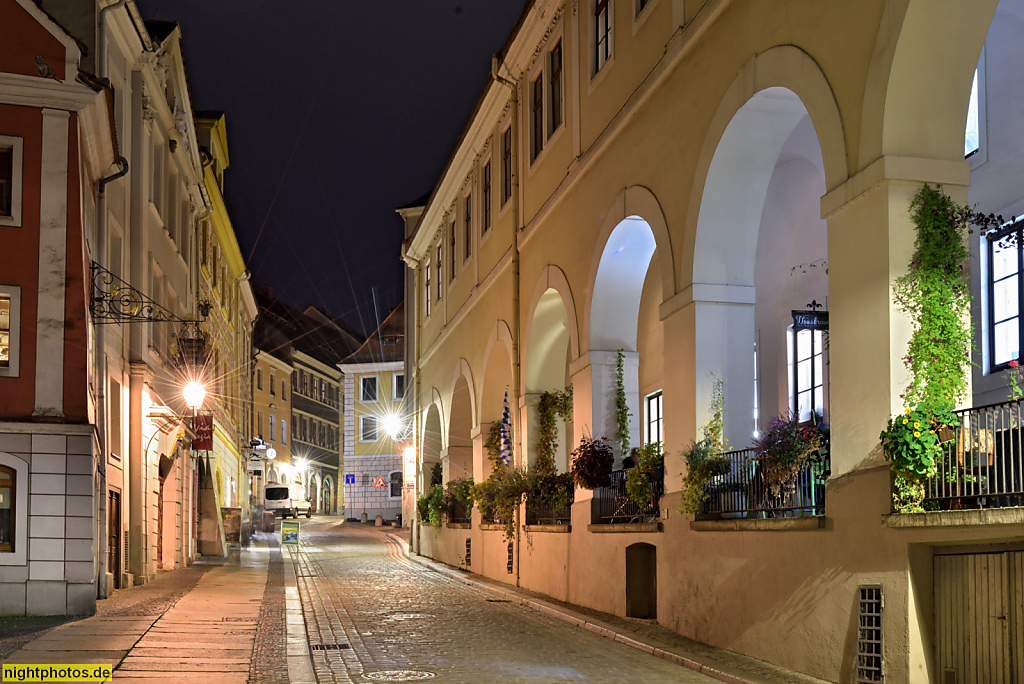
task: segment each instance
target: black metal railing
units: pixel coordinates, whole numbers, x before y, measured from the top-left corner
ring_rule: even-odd
[[[526,504],[526,524],[532,525],[545,524],[557,524],[562,525],[571,523],[571,502],[563,506],[557,508],[552,504],[548,502],[536,501],[528,498]]]
[[[944,443],[935,474],[926,481],[924,507],[928,510],[938,510],[1015,507],[1024,505],[1024,483],[1021,476],[1024,471],[1024,429],[1021,418],[1021,400],[955,411],[959,424],[943,437],[950,437]]]
[[[472,506],[468,506],[464,503],[460,501],[454,501],[449,507],[447,511],[447,521],[450,523],[461,523],[463,524],[471,522],[471,516]]]
[[[775,490],[768,484],[758,463],[758,456],[753,448],[725,452],[726,462],[719,474],[712,477],[705,491],[708,497],[696,518],[700,520],[740,518],[773,518],[823,516],[825,512],[825,481],[830,473],[828,458],[811,460],[797,472],[794,478]]]
[[[653,493],[650,501],[642,505],[638,504],[629,497],[626,490],[626,479],[627,469],[610,472],[608,486],[594,490],[595,523],[650,522],[660,519],[660,499],[664,492],[664,484],[663,473],[654,478],[652,484]]]

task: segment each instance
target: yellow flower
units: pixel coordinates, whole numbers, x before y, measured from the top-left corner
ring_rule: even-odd
[[[907,424],[909,422],[908,419],[903,419],[902,424]]]
[[[920,423],[917,421],[914,422],[914,427],[916,428],[920,428]]]
[[[906,410],[905,408],[905,414],[909,415],[911,411],[908,407]]]
[[[933,430],[928,431],[931,433],[929,434],[935,434],[935,431]]]
[[[920,432],[916,431],[914,433],[915,438],[916,437],[920,437]]]

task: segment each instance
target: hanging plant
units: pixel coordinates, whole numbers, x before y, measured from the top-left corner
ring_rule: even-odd
[[[823,434],[816,425],[801,425],[797,415],[774,417],[764,432],[754,441],[754,449],[757,455],[757,465],[767,486],[775,497],[793,491],[797,477],[809,463],[818,461],[821,456],[819,450],[823,443]]]
[[[554,455],[558,445],[557,438],[558,432],[556,420],[559,417],[566,421],[572,414],[572,385],[560,391],[547,391],[541,394],[538,406],[538,457],[531,470],[539,475],[552,475],[557,474],[557,468],[555,464]]]
[[[627,402],[624,381],[624,351],[620,348],[617,352],[616,371],[616,414],[617,426],[615,436],[615,442],[620,446],[620,453],[624,455],[628,453],[630,442],[629,438],[630,432],[629,419],[631,415]]]
[[[890,419],[880,437],[884,453],[896,477],[894,508],[899,512],[923,511],[924,480],[934,474],[940,453],[937,428],[957,424],[952,410],[967,394],[970,363],[971,330],[969,317],[971,300],[964,265],[969,255],[965,239],[969,224],[992,225],[998,217],[979,214],[957,204],[939,189],[924,185],[913,198],[909,209],[917,234],[914,253],[906,274],[896,279],[893,290],[896,306],[911,319],[912,332],[904,362],[909,372],[909,383],[901,395],[907,408],[904,414]]]
[[[695,515],[701,511],[704,503],[709,498],[708,487],[713,477],[724,474],[729,466],[729,460],[725,454],[727,441],[724,435],[724,382],[712,374],[712,392],[709,408],[710,418],[702,429],[702,438],[694,441],[684,450],[682,455],[687,465],[687,470],[683,478],[679,512]]]
[[[571,454],[571,469],[575,482],[581,487],[592,490],[608,485],[610,475],[614,461],[614,453],[611,443],[605,438],[596,439],[584,436],[577,447]]]
[[[450,515],[453,508],[457,505],[462,505],[466,510],[468,515],[473,507],[474,503],[473,491],[474,483],[472,477],[468,477],[449,481],[445,487],[442,499],[441,507],[444,512]]]
[[[637,464],[627,471],[625,483],[626,491],[631,500],[639,506],[648,508],[653,502],[659,489],[658,485],[662,482],[664,469],[664,455],[660,441],[644,445],[637,452]]]

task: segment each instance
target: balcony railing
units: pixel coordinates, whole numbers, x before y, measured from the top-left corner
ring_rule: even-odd
[[[447,512],[447,521],[451,523],[459,523],[463,524],[471,522],[471,507],[467,507],[462,501],[455,501],[450,506]]]
[[[943,450],[935,474],[925,482],[925,510],[947,510],[1010,507],[1024,506],[1024,483],[1021,478],[1024,467],[1024,429],[1021,418],[1021,401],[1012,401],[954,412],[960,424],[953,429],[950,440],[943,443]]]
[[[651,522],[660,519],[660,498],[664,492],[664,484],[663,475],[654,479],[653,484],[654,493],[650,502],[640,506],[629,497],[626,491],[626,470],[618,470],[610,473],[608,486],[594,490],[595,523]]]
[[[556,509],[552,504],[545,502],[535,502],[528,498],[526,505],[526,523],[530,525],[557,524],[559,525],[571,523],[571,503]]]
[[[829,474],[829,460],[811,462],[799,471],[794,480],[776,495],[768,485],[759,467],[757,453],[751,448],[727,452],[728,462],[722,473],[713,477],[706,490],[708,497],[701,512],[695,517],[699,520],[745,518],[785,518],[815,516],[823,516],[825,511],[825,490],[824,483]]]

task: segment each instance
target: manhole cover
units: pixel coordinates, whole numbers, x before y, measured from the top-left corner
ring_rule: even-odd
[[[395,670],[391,671],[381,671],[361,674],[363,678],[374,681],[385,681],[389,682],[422,680],[434,678],[435,674],[431,672],[407,670]]]
[[[392,620],[408,620],[430,618],[436,617],[434,615],[422,613],[395,613],[387,616],[387,619]]]

